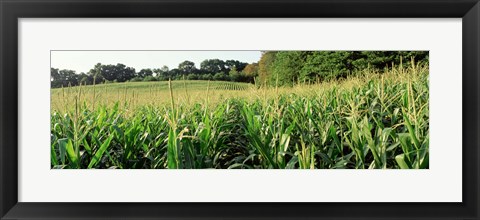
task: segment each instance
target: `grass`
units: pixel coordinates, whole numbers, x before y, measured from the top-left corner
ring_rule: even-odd
[[[429,169],[429,109],[428,66],[413,65],[409,67],[398,67],[383,74],[372,72],[363,72],[357,76],[342,80],[309,85],[299,84],[292,88],[264,88],[242,83],[189,81],[122,83],[56,89],[52,89],[51,138],[51,168],[59,168],[188,169],[213,168],[274,169]]]

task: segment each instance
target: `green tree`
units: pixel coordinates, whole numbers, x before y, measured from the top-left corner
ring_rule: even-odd
[[[186,60],[179,64],[178,69],[184,74],[188,74],[192,73],[192,74],[196,73],[197,70],[195,66],[195,63],[191,61]]]
[[[258,63],[251,63],[253,64],[248,64],[242,71],[244,75],[249,76],[255,77],[258,76],[259,66],[258,68]]]
[[[153,71],[150,69],[143,69],[139,71],[136,75],[137,76],[143,78],[148,77],[146,76],[151,76],[153,75]]]
[[[128,67],[123,64],[118,63],[117,65],[102,65],[101,68],[101,74],[105,80],[112,81],[123,82],[128,81],[133,78],[135,77],[136,73],[134,68]]]
[[[89,85],[93,83],[93,78],[90,76],[82,72],[82,73],[79,74],[77,78],[78,78],[78,81],[80,85],[88,84]]]
[[[220,72],[216,73],[213,77],[213,80],[220,81],[225,81],[229,79],[228,75],[226,75],[226,74],[222,72]]]
[[[168,76],[169,74],[169,78],[173,80],[176,79],[180,79],[184,78],[181,76],[183,75],[182,71],[176,68],[170,70]]]
[[[159,80],[168,80],[170,76],[169,71],[169,70],[168,66],[165,65],[163,66],[162,67],[158,69],[154,69],[153,71],[155,74],[155,75],[158,79]]]
[[[241,77],[241,76],[240,72],[238,72],[235,66],[233,66],[229,73],[229,77],[231,81],[240,81]]]
[[[273,63],[274,63],[277,52],[275,51],[262,51],[262,54],[258,64],[258,83],[262,84],[262,85],[267,82],[268,78],[272,76],[273,74],[273,67],[274,67]]]
[[[78,76],[73,70],[69,70],[65,69],[61,70],[55,68],[51,68],[51,87],[54,88],[62,87],[73,86],[79,85],[79,81]]]
[[[300,78],[300,73],[310,52],[306,51],[281,51],[276,54],[274,64],[273,73],[269,76],[267,81],[272,85],[276,85],[278,79],[278,85],[291,85],[297,82]]]
[[[200,65],[200,71],[205,74],[208,73],[216,73],[220,72],[227,73],[226,71],[225,62],[219,59],[209,59],[202,61],[202,63]]]
[[[199,79],[199,75],[191,73],[192,74],[188,74],[186,78],[188,80],[198,80]]]
[[[204,80],[213,80],[213,75],[211,74],[203,74],[199,76],[199,79]]]
[[[105,80],[102,74],[102,66],[104,66],[100,63],[98,63],[93,67],[95,68],[90,69],[88,73],[87,74],[89,75],[89,79],[91,79],[91,84],[96,83],[94,84],[103,83]]]
[[[234,67],[237,71],[241,72],[248,64],[248,63],[237,61],[239,60],[226,60],[225,62],[225,66],[226,70],[231,71]]]
[[[314,51],[306,57],[305,64],[301,70],[300,80],[308,80],[312,81],[317,79],[323,80],[327,80],[335,78],[344,77],[352,73],[355,69],[354,63],[355,59],[360,54],[346,51]]]

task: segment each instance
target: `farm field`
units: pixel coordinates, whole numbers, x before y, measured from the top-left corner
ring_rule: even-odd
[[[298,82],[290,87],[268,86],[248,83],[199,80],[176,80],[172,81],[115,83],[57,88],[51,89],[51,168],[136,169],[321,169],[429,169],[429,65],[414,65],[394,67],[383,73],[367,69],[360,74],[343,79],[320,82]]]
[[[164,106],[171,103],[169,85],[168,81],[161,81],[157,82],[131,82],[81,86],[60,88],[51,90],[51,98],[52,110],[58,111],[62,110],[65,112],[75,101],[75,97],[83,107],[92,110],[100,106],[105,106],[108,108],[115,106],[116,102],[126,110],[133,110],[140,106],[150,105],[153,106]],[[226,82],[222,81],[205,81],[197,80],[193,81],[185,80],[171,81],[172,89],[175,101],[182,105],[193,104],[197,102],[206,100],[207,90],[209,95],[210,104],[218,104],[217,102],[223,101],[228,98],[237,97],[241,96],[246,97],[250,96],[243,91],[249,91],[255,86],[247,83]]]

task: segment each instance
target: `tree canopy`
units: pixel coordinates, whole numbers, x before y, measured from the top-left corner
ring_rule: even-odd
[[[402,64],[407,65],[411,62],[411,58],[415,62],[428,62],[428,51],[276,51],[267,51],[262,53],[262,56],[259,62],[258,75],[259,82],[274,85],[291,85],[297,82],[310,82],[318,80],[322,81],[327,80],[343,78],[366,69],[373,69],[381,72],[386,68],[390,68],[394,65],[398,65]]]

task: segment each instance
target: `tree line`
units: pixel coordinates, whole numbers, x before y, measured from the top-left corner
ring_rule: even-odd
[[[421,62],[428,63],[429,55],[428,51],[264,51],[259,62],[258,74],[257,80],[261,83],[280,86],[291,85],[300,82],[313,82],[344,78],[359,73],[364,70],[373,70],[381,72],[396,65],[410,65],[411,60],[416,63]]]
[[[201,62],[199,70],[197,69],[194,62],[186,60],[180,63],[177,68],[169,69],[166,65],[160,68],[136,70],[123,64],[109,65],[98,63],[86,73],[77,74],[72,70],[51,68],[51,87],[56,88],[64,86],[88,85],[113,82],[140,81],[162,81],[171,79],[231,81],[263,84],[269,85],[288,86],[300,82],[314,82],[344,78],[367,69],[381,72],[396,65],[409,65],[410,61],[428,63],[429,55],[428,51],[263,51],[258,63],[247,63],[234,60],[207,59]]]
[[[51,68],[51,87],[54,88],[82,85],[87,85],[116,82],[121,82],[152,81],[179,80],[179,79],[194,80],[206,80],[231,81],[253,83],[256,72],[252,72],[252,64],[250,64],[236,60],[207,59],[201,62],[200,68],[196,68],[195,63],[187,60],[180,63],[177,68],[170,69],[166,66],[152,69],[148,68],[137,71],[133,67],[129,67],[123,64],[119,63],[115,65],[111,64],[106,65],[98,63],[86,73],[77,74],[74,70]]]

